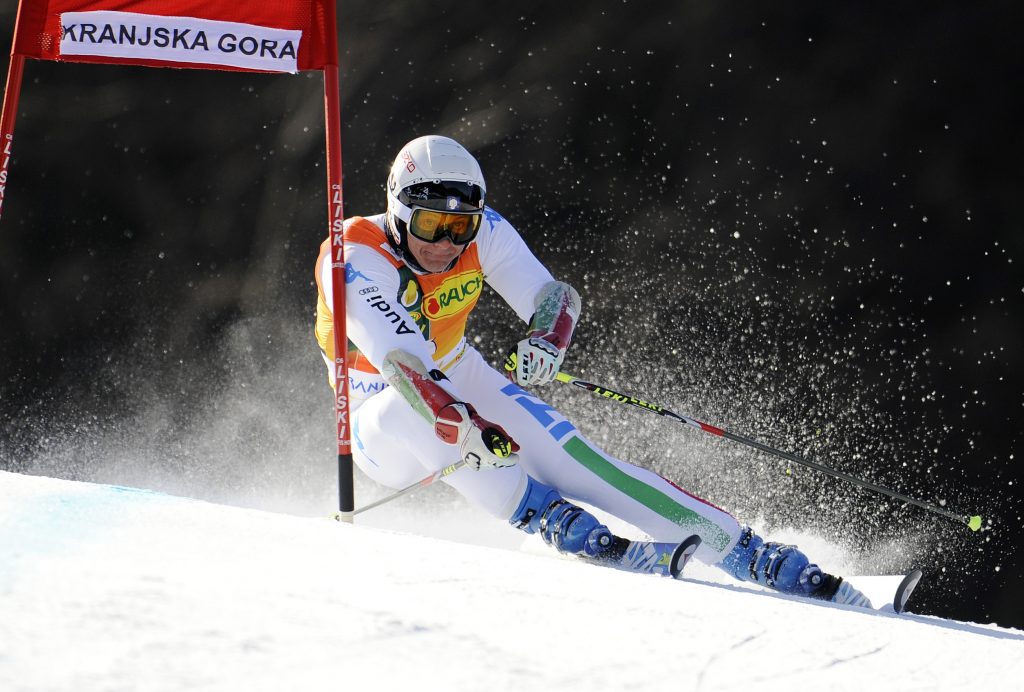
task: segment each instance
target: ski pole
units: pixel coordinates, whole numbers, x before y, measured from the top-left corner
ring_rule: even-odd
[[[398,498],[416,489],[428,486],[462,468],[468,464],[465,460],[461,460],[453,464],[445,467],[422,479],[394,493],[348,513],[337,512],[333,515],[335,519],[341,521],[382,505]],[[347,517],[342,515],[347,514]]]
[[[711,434],[728,439],[803,466],[811,468],[862,487],[913,505],[964,524],[973,531],[978,531],[982,523],[981,517],[977,515],[970,516],[958,514],[933,504],[918,500],[837,470],[832,469],[815,462],[784,451],[773,448],[755,440],[739,435],[684,415],[678,414],[658,405],[607,388],[578,378],[560,371],[556,376],[556,380],[590,391],[610,400],[634,406],[652,412]]]

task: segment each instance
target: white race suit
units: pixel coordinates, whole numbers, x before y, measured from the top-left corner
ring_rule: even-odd
[[[384,214],[345,221],[346,301],[353,458],[360,469],[374,481],[393,488],[402,488],[458,460],[458,450],[437,438],[434,429],[378,372],[387,353],[398,348],[419,357],[428,368],[440,368],[451,381],[442,384],[458,399],[471,403],[482,417],[503,427],[521,447],[518,465],[498,469],[461,469],[443,479],[471,502],[496,517],[508,521],[523,499],[527,475],[558,490],[565,498],[581,502],[628,522],[659,542],[675,542],[697,533],[704,540],[696,556],[705,562],[717,562],[731,550],[739,538],[740,525],[729,513],[687,492],[657,474],[611,456],[586,439],[577,428],[558,411],[487,364],[465,338],[466,319],[478,300],[483,280],[504,299],[524,322],[530,322],[539,290],[554,279],[548,270],[539,262],[510,223],[488,207],[479,234],[449,271],[432,274],[416,273],[388,243]],[[331,249],[329,238],[324,244],[315,270],[319,292],[316,334],[333,377],[333,339]]]

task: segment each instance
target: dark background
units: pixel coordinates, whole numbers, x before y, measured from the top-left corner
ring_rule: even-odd
[[[566,369],[960,513],[985,516],[983,532],[659,419],[553,386],[544,392],[600,444],[727,507],[766,534],[796,528],[836,544],[859,571],[892,571],[919,564],[929,575],[915,598],[917,612],[1023,627],[1019,433],[1024,405],[1022,237],[1017,211],[1022,154],[1016,98],[1021,67],[1012,3],[700,3],[618,2],[601,9],[528,2],[484,11],[462,3],[343,3],[339,5],[346,213],[381,211],[386,170],[402,143],[426,132],[453,135],[478,155],[488,179],[490,203],[513,221],[540,257],[584,295],[585,311]],[[336,501],[330,396],[312,334],[315,293],[311,271],[326,225],[322,83],[320,75],[278,76],[28,62],[0,234],[0,469],[146,487],[263,508],[317,514]],[[494,360],[523,329],[493,298],[473,318],[479,348]],[[0,9],[0,46],[10,43],[15,8]]]

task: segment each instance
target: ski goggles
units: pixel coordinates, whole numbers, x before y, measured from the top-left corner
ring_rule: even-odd
[[[411,234],[420,240],[429,243],[435,243],[446,237],[455,245],[465,245],[469,243],[476,237],[482,222],[482,212],[466,213],[444,212],[414,207],[408,222],[408,228]]]

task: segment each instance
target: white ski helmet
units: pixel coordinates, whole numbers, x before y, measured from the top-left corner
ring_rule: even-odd
[[[458,244],[467,244],[473,240],[480,226],[486,189],[484,178],[478,161],[460,144],[449,137],[430,135],[412,140],[404,146],[392,165],[387,184],[387,223],[392,244],[414,268],[422,269],[408,250],[409,225],[415,212],[433,212],[432,217],[438,217],[437,212],[455,217],[468,216],[471,221],[458,239],[453,235],[449,237]],[[431,242],[431,238],[415,233],[418,238]]]

